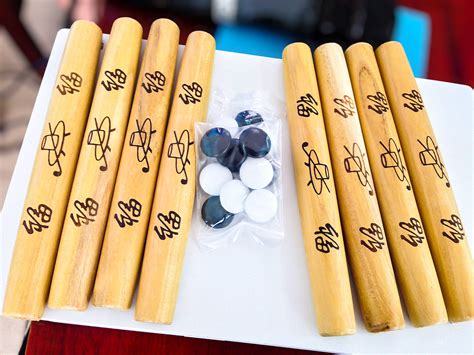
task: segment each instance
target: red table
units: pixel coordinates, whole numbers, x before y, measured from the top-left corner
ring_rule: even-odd
[[[251,355],[291,355],[324,354],[322,353],[240,343],[216,341],[175,336],[90,327],[56,323],[43,321],[32,323],[26,349],[26,355],[79,354],[83,355],[92,354],[159,354],[182,355],[186,354],[199,355],[236,355],[240,354]]]

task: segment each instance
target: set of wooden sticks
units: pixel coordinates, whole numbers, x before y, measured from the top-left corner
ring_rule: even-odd
[[[324,335],[340,335],[355,333],[355,322],[345,253],[346,249],[366,329],[375,332],[403,328],[404,320],[396,280],[413,326],[423,326],[468,320],[474,317],[474,278],[470,251],[451,187],[417,84],[402,46],[396,42],[387,42],[374,51],[368,43],[356,43],[343,52],[341,46],[331,43],[322,45],[314,51],[314,61],[309,47],[301,43],[290,44],[283,52],[286,99],[300,214],[314,303],[320,333]]]
[[[172,323],[186,243],[191,221],[195,190],[194,122],[206,119],[216,41],[208,33],[197,31],[189,35],[184,52],[170,111],[170,100],[178,51],[179,29],[174,22],[162,18],[152,24],[138,77],[137,70],[142,40],[142,26],[130,17],[115,20],[105,51],[97,80],[96,73],[102,41],[102,32],[95,24],[85,21],[75,22],[70,31],[52,96],[26,199],[12,259],[3,310],[4,315],[39,320],[47,303],[53,309],[86,310],[92,293],[92,303],[97,306],[129,309],[140,270],[141,272],[135,318],[141,321]]]
[[[142,35],[141,25],[128,17],[115,20],[96,80],[102,37],[101,31],[94,23],[79,21],[72,26],[60,66],[35,161],[10,268],[3,309],[3,315],[39,320],[47,303],[50,308],[85,310],[91,298],[95,306],[129,309],[137,281],[138,293],[135,315],[136,320],[163,323],[172,323],[194,201],[195,183],[194,122],[206,120],[215,49],[214,38],[205,32],[193,32],[188,36],[173,98],[172,87],[178,50],[179,29],[171,20],[159,19],[152,24],[139,72],[138,67]],[[324,335],[342,335],[356,332],[345,250],[346,245],[365,324],[371,332],[401,328],[404,323],[395,275],[414,326],[423,326],[447,321],[459,321],[473,318],[473,277],[470,253],[450,185],[417,85],[400,44],[386,43],[377,50],[377,59],[369,44],[355,44],[344,54],[339,46],[329,43],[316,49],[314,64],[310,48],[298,42],[285,48],[283,60],[288,116],[303,233],[319,331]]]

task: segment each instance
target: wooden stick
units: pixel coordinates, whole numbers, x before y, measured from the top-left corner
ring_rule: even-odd
[[[187,41],[180,70],[168,125],[150,220],[139,287],[135,316],[136,320],[170,324],[173,319],[188,234],[191,222],[195,193],[195,154],[194,123],[206,119],[215,49],[215,42],[212,36],[205,32],[197,31],[190,34]]]
[[[412,181],[414,191],[437,272],[448,313],[450,322],[464,321],[474,318],[474,277],[470,250],[450,182],[417,84],[402,46],[397,42],[387,42],[376,50],[377,59],[402,146]]]
[[[447,322],[447,314],[436,272],[424,232],[401,146],[378,68],[374,52],[370,44],[359,43],[353,45],[346,50],[346,57],[369,160],[373,174],[378,200],[381,210],[396,275],[411,321],[416,326],[424,326]]]
[[[11,263],[3,310],[3,315],[36,320],[41,318],[46,303],[68,197],[70,192],[74,173],[88,113],[90,107],[101,43],[102,34],[99,27],[89,21],[76,21],[71,28],[63,55],[38,148],[21,219]]]
[[[111,208],[109,214],[93,293],[92,302],[95,306],[111,307],[123,309],[130,308],[141,262],[156,181],[165,133],[179,42],[179,28],[173,21],[161,19],[154,22],[150,31],[140,72],[121,158]]]
[[[350,261],[362,313],[367,329],[372,332],[403,328],[404,321],[393,270],[373,183],[371,170],[367,160],[366,151],[357,112],[354,101],[349,75],[341,47],[333,42],[318,47],[315,52],[315,62],[330,151],[346,245],[348,246]]]
[[[341,225],[333,176],[321,107],[314,66],[310,49],[305,43],[294,43],[285,48],[283,55],[286,101],[292,148],[294,172],[298,194],[299,209],[307,262],[318,326],[321,335],[343,335],[355,333],[355,320]]]
[[[120,18],[114,22],[109,40],[105,52],[82,145],[73,185],[63,226],[62,237],[59,247],[49,298],[49,307],[56,308],[86,310],[92,289],[104,231],[126,128],[136,76],[137,64],[141,46],[142,29],[139,23],[129,18]]]

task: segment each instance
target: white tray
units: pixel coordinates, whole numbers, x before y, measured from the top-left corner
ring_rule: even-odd
[[[174,321],[171,326],[137,322],[133,318],[134,310],[120,311],[91,307],[85,312],[46,310],[42,319],[59,322],[158,333],[334,352],[472,352],[473,322],[441,325],[417,329],[412,327],[408,319],[404,330],[375,334],[367,332],[363,325],[356,300],[357,333],[351,336],[339,337],[322,337],[318,335],[311,298],[298,213],[287,124],[285,119],[283,125],[283,177],[285,228],[285,238],[280,246],[272,248],[261,247],[251,240],[241,240],[230,246],[208,253],[203,253],[198,249],[192,229],[189,240]],[[418,80],[450,177],[467,233],[472,236],[473,137],[472,92],[470,87],[427,80]],[[69,30],[61,30],[57,36],[40,89],[9,188],[0,221],[1,239],[1,265],[0,302],[2,306],[10,261],[35,154],[51,94]],[[213,90],[218,90],[247,93],[251,90],[262,90],[274,96],[276,109],[280,109],[283,118],[285,114],[278,100],[284,100],[282,60],[217,51],[213,80]]]

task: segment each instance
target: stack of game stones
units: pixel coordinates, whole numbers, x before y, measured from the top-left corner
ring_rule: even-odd
[[[200,148],[205,156],[216,159],[217,162],[211,162],[202,169],[199,176],[199,183],[203,191],[211,196],[203,203],[201,214],[203,221],[212,228],[224,228],[230,225],[236,214],[245,213],[253,222],[264,223],[273,219],[277,211],[277,199],[273,193],[266,188],[273,182],[274,172],[271,162],[266,157],[271,149],[271,139],[264,130],[253,125],[263,122],[262,116],[254,111],[246,110],[238,114],[235,119],[239,127],[250,126],[241,131],[238,137],[233,137],[227,128],[215,127],[208,130],[201,139]]]

